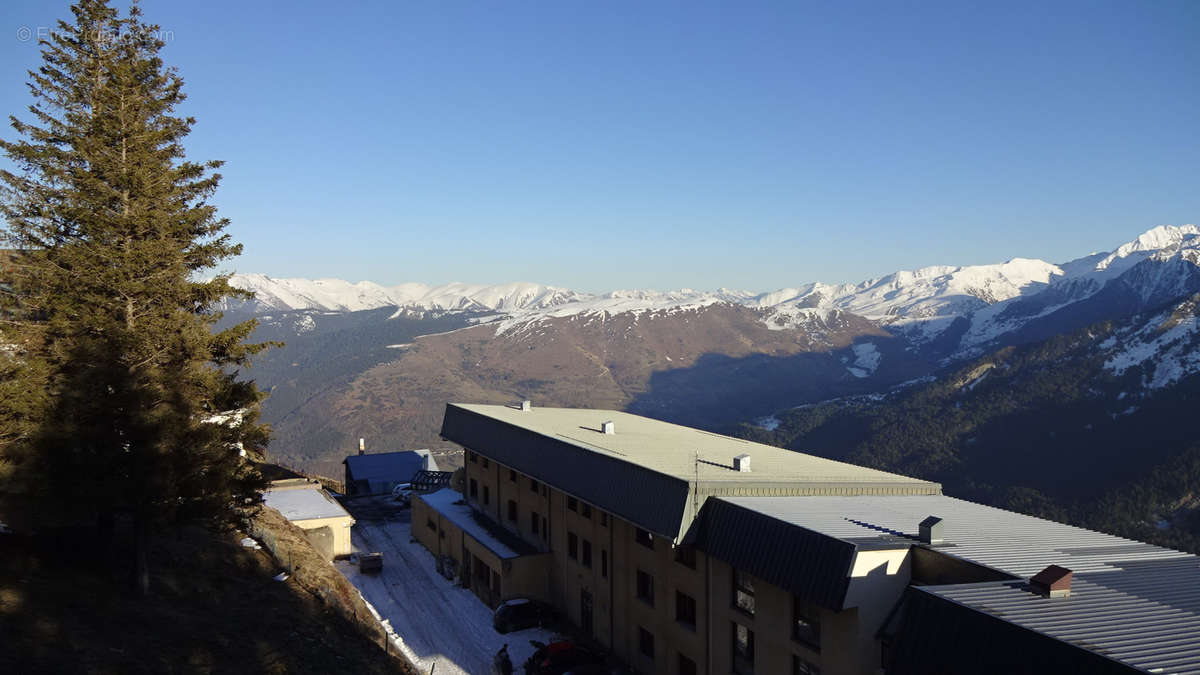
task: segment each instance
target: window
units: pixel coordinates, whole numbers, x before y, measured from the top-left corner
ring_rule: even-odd
[[[490,504],[490,487],[485,485],[483,488],[483,502],[486,506]]]
[[[482,458],[482,468],[486,468],[485,469],[489,467],[489,460],[486,458]]]
[[[676,621],[695,631],[696,624],[696,603],[694,598],[682,592],[677,590],[675,597],[676,610],[675,615]]]
[[[675,561],[680,564],[691,569],[696,569],[696,558],[695,549],[690,546],[680,546],[675,549]]]
[[[478,457],[476,453],[472,451],[467,451],[469,462],[475,463],[478,461]]]
[[[572,559],[578,559],[578,540],[577,535],[573,532],[568,532],[567,539],[567,550],[568,556]]]
[[[641,528],[636,528],[635,538],[638,543],[648,548],[652,549],[654,548],[653,537],[651,533]]]
[[[733,606],[749,615],[753,616],[755,612],[755,599],[753,582],[749,575],[743,571],[735,569],[733,576]]]
[[[539,530],[539,517],[537,513],[531,511],[530,516],[530,524],[531,532],[535,535],[537,535]]]
[[[677,670],[679,675],[697,675],[697,667],[696,662],[681,653],[678,656],[678,666]]]
[[[507,517],[509,521],[514,522],[518,521],[518,510],[517,503],[513,500],[509,499],[507,503]]]
[[[427,527],[431,530],[436,531],[437,527],[435,522],[432,518],[428,518],[427,521]]]
[[[792,675],[820,675],[821,669],[817,666],[793,654],[792,659]]]
[[[550,531],[547,519],[544,517],[542,517],[542,537],[544,541],[548,541]]]
[[[517,480],[517,475],[515,471],[516,470],[510,469],[509,472],[509,478],[510,482],[514,482],[514,484]]]
[[[639,625],[639,652],[648,658],[654,659],[654,635]]]
[[[577,511],[578,504],[576,499],[573,497],[567,497],[567,508],[572,511]]]
[[[469,495],[471,499],[476,499],[478,495],[478,485],[476,479],[473,478],[469,480]]]
[[[538,491],[539,485],[537,480],[530,478],[530,488],[532,492],[537,493]]]
[[[585,518],[590,519],[591,517],[591,506],[585,503],[580,505],[580,515]]]
[[[608,525],[608,514],[605,512],[601,512],[600,517],[600,521],[601,525],[607,527]]]
[[[604,579],[608,577],[608,555],[606,549],[601,549],[601,575]]]
[[[820,650],[820,625],[816,612],[798,598],[793,597],[793,615],[792,636],[793,640],[803,643],[818,651]]]
[[[590,540],[582,539],[581,560],[583,566],[590,569],[592,566],[592,546]]]
[[[653,576],[639,569],[636,576],[637,591],[637,597],[652,607],[654,606],[654,583]]]
[[[748,675],[754,673],[754,631],[733,621],[732,626],[732,648],[733,656],[732,671],[740,675]]]

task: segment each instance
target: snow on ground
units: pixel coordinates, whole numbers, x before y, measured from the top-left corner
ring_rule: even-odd
[[[1153,373],[1146,383],[1149,388],[1160,388],[1200,369],[1200,352],[1194,348],[1200,332],[1200,323],[1195,316],[1184,317],[1168,330],[1159,332],[1159,321],[1154,321],[1129,339],[1122,350],[1105,361],[1105,367],[1118,376],[1132,367],[1149,362],[1153,364]]]
[[[468,590],[457,586],[436,572],[434,557],[422,546],[411,539],[409,511],[404,511],[398,520],[375,521],[360,519],[352,529],[352,542],[357,552],[381,551],[385,562],[380,574],[361,574],[356,565],[347,561],[338,561],[335,566],[362,594],[394,631],[398,639],[393,641],[423,674],[433,669],[436,675],[477,675],[489,673],[493,656],[506,642],[516,671],[533,652],[530,640],[548,642],[556,635],[547,629],[533,628],[502,635],[495,632],[491,625],[492,611]]]
[[[777,429],[782,422],[775,416],[768,416],[756,420],[754,424],[759,427],[768,431],[773,431]]]
[[[882,359],[882,355],[878,350],[874,343],[866,342],[853,345],[852,350],[855,356],[855,359],[852,366],[846,367],[855,377],[864,378],[875,372],[879,365]]]

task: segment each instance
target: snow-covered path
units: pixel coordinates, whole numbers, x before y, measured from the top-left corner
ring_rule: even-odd
[[[384,569],[379,575],[360,574],[357,565],[344,561],[336,563],[337,567],[376,609],[403,641],[403,650],[424,675],[434,670],[435,675],[488,675],[493,657],[505,642],[517,671],[533,650],[529,640],[549,641],[555,633],[537,628],[500,635],[491,626],[491,611],[470,591],[457,586],[437,573],[433,556],[418,543],[411,541],[409,511],[402,511],[396,519],[378,520],[359,519],[352,530],[352,541],[357,552],[383,551]]]

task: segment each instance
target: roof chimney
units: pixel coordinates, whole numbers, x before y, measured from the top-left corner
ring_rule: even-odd
[[[358,454],[361,455],[365,454],[365,439],[360,436],[359,443],[359,449]]]
[[[1051,565],[1046,568],[1031,578],[1030,583],[1031,590],[1045,597],[1069,597],[1073,571],[1057,565]]]
[[[734,469],[739,472],[751,472],[751,456],[748,454],[741,454],[733,457]]]
[[[612,421],[604,421],[601,425],[601,432],[610,435],[615,434],[615,423]]]
[[[929,544],[941,544],[944,540],[945,528],[943,519],[934,516],[930,516],[919,523],[919,539],[922,543]]]
[[[520,404],[520,410],[524,412],[529,412],[532,408],[532,404],[530,400],[523,400]]]

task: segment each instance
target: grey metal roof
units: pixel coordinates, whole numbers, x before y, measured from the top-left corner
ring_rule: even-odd
[[[928,547],[943,554],[958,557],[1020,577],[1030,577],[1051,564],[1061,565],[1077,573],[1125,570],[1143,561],[1193,559],[1189,554],[1144,543],[941,495],[895,497],[865,495],[848,497],[830,496],[782,497],[722,497],[718,498],[776,519],[863,547],[901,548],[917,542],[920,522],[929,516],[942,518],[944,543]]]
[[[431,460],[428,449],[365,454],[347,456],[344,462],[347,468],[347,480],[359,480],[363,479],[381,481],[408,482],[418,470],[437,470],[436,465],[426,466]]]
[[[760,513],[718,498],[708,500],[686,541],[706,553],[805,599],[836,611],[842,610],[856,547],[852,544],[772,518],[764,518]]]
[[[676,539],[707,497],[725,494],[940,494],[939,484],[857,466],[611,410],[533,407],[529,412],[508,406],[448,404],[440,435],[665,537]],[[733,456],[750,454],[753,472],[734,471]],[[615,434],[601,433],[600,426],[603,421],[615,421]],[[695,484],[696,499],[690,499]]]
[[[300,521],[325,518],[342,517],[351,517],[348,512],[321,489],[307,488],[291,488],[293,489],[271,490],[264,493],[264,501],[266,505],[277,510],[290,521]]]
[[[1200,556],[1128,564],[1121,572],[1097,572],[1074,575],[1069,597],[1049,598],[1033,593],[1023,581],[924,587],[920,590],[1062,641],[1077,645],[1150,672],[1200,674]]]

